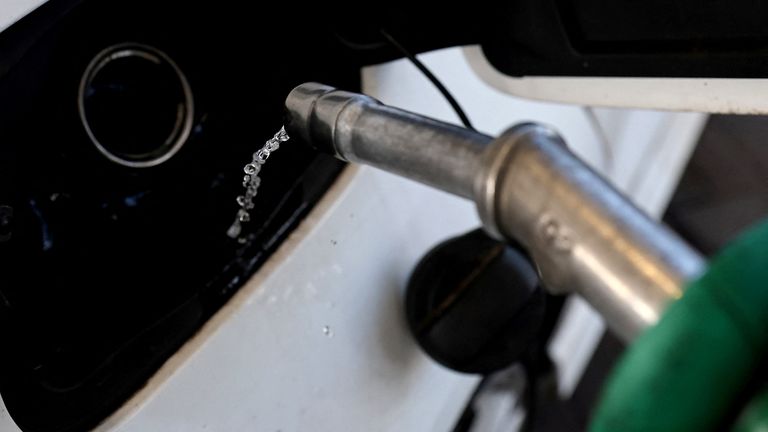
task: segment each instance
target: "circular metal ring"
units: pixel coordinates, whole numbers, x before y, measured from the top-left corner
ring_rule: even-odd
[[[81,79],[78,94],[78,110],[82,124],[88,136],[99,152],[113,162],[130,168],[147,168],[162,164],[175,155],[183,146],[189,137],[193,126],[194,104],[191,88],[183,72],[171,58],[161,51],[150,46],[136,43],[125,43],[111,46],[98,53],[87,67]],[[179,92],[180,99],[175,107],[175,117],[170,134],[162,139],[160,144],[149,150],[136,152],[116,151],[104,137],[98,137],[89,117],[87,100],[96,90],[91,86],[103,71],[110,69],[111,74],[121,77],[120,62],[124,63],[128,60],[146,62],[142,67],[148,66],[157,68],[157,73],[170,73],[180,88],[168,90]],[[128,79],[132,78],[130,66],[128,66],[122,78]],[[149,79],[164,78],[158,75],[149,77]],[[110,89],[119,88],[119,84],[114,84]],[[100,111],[99,115],[106,115]],[[135,127],[143,127],[139,124]]]

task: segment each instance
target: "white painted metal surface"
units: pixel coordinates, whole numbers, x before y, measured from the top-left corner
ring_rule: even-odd
[[[0,31],[5,29],[42,4],[47,0],[3,0],[0,4]]]
[[[768,114],[768,100],[762,96],[768,92],[768,79],[696,78],[629,78],[607,77],[556,77],[552,76],[512,77],[502,74],[489,63],[478,46],[466,47],[465,53],[475,72],[489,84],[504,92],[531,99],[583,105],[719,113],[752,114]]]
[[[340,431],[351,430],[390,431],[445,431],[461,409],[455,402],[465,398],[474,378],[446,371],[427,359],[411,340],[403,323],[401,308],[401,292],[413,263],[430,247],[446,235],[455,234],[477,223],[470,204],[372,169],[355,167],[348,169],[320,205],[248,284],[131,402],[98,429],[105,431],[234,431],[253,430],[276,431]]]
[[[405,280],[420,256],[439,241],[478,225],[473,207],[467,202],[373,169],[351,167],[301,225],[237,295],[125,405],[98,428],[102,431],[243,431],[447,431],[453,425],[477,379],[453,373],[434,364],[419,351],[404,327],[400,297]],[[582,108],[521,100],[492,89],[474,73],[459,48],[427,54],[422,58],[455,94],[479,129],[495,135],[520,120],[542,121],[557,127],[577,152],[603,170],[655,216],[661,212],[692,147],[704,117],[700,115],[611,110],[596,112],[608,141],[604,143]],[[455,116],[432,86],[406,61],[398,61],[363,70],[365,91],[389,104],[455,122]],[[565,394],[573,388],[602,331],[601,321],[582,302],[573,301],[551,350],[559,366]],[[18,431],[0,403],[0,432]],[[612,165],[606,166],[605,145],[611,145]],[[0,4],[0,17],[7,18],[13,11]],[[15,2],[32,7],[37,1]]]

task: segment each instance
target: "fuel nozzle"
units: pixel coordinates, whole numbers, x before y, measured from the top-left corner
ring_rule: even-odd
[[[335,154],[333,146],[332,127],[335,123],[335,118],[344,104],[329,104],[324,96],[335,92],[337,96],[341,93],[346,93],[348,100],[353,100],[355,96],[366,97],[339,91],[332,87],[317,83],[305,83],[293,89],[286,99],[286,117],[285,126],[288,133],[295,138],[299,138],[319,151],[324,153]],[[319,108],[317,102],[323,98],[324,101]]]
[[[307,83],[296,87],[286,98],[287,122],[285,127],[291,136],[300,137],[315,149],[335,156],[346,161],[368,164],[415,180],[463,197],[474,199],[474,182],[482,153],[491,140],[489,136],[388,106],[368,96],[342,91],[318,83]]]
[[[550,128],[531,123],[514,126],[495,140],[484,134],[384,105],[369,96],[341,91],[317,83],[307,83],[294,88],[286,100],[289,134],[302,138],[315,148],[347,161],[367,164],[420,182],[474,201],[486,231],[501,239],[519,242],[528,252],[540,271],[543,285],[554,294],[575,290],[595,307],[619,336],[628,341],[655,322],[671,299],[679,298],[686,283],[700,274],[704,267],[704,260],[674,233],[646,215],[569,150],[560,136]]]

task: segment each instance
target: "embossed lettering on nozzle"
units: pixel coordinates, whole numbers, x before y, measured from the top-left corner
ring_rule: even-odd
[[[599,311],[611,328],[626,341],[632,340],[646,328],[656,322],[670,301],[679,298],[685,285],[704,270],[704,259],[668,228],[648,216],[569,150],[557,133],[542,125],[526,124],[514,127],[493,142],[484,157],[485,172],[478,176],[476,187],[478,209],[485,226],[508,238],[516,239],[528,249],[539,268],[546,287],[553,292],[576,291]]]

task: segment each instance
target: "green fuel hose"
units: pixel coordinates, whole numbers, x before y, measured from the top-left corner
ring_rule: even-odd
[[[745,387],[768,347],[768,223],[764,222],[742,236],[713,260],[704,275],[689,285],[682,298],[671,305],[656,325],[648,330],[633,343],[612,374],[590,427],[591,432],[703,431],[723,429],[726,415],[733,409],[732,403]],[[742,432],[762,430],[751,427],[760,423],[750,419],[768,418],[768,394],[749,405],[756,411],[743,423],[740,418],[736,431]]]

